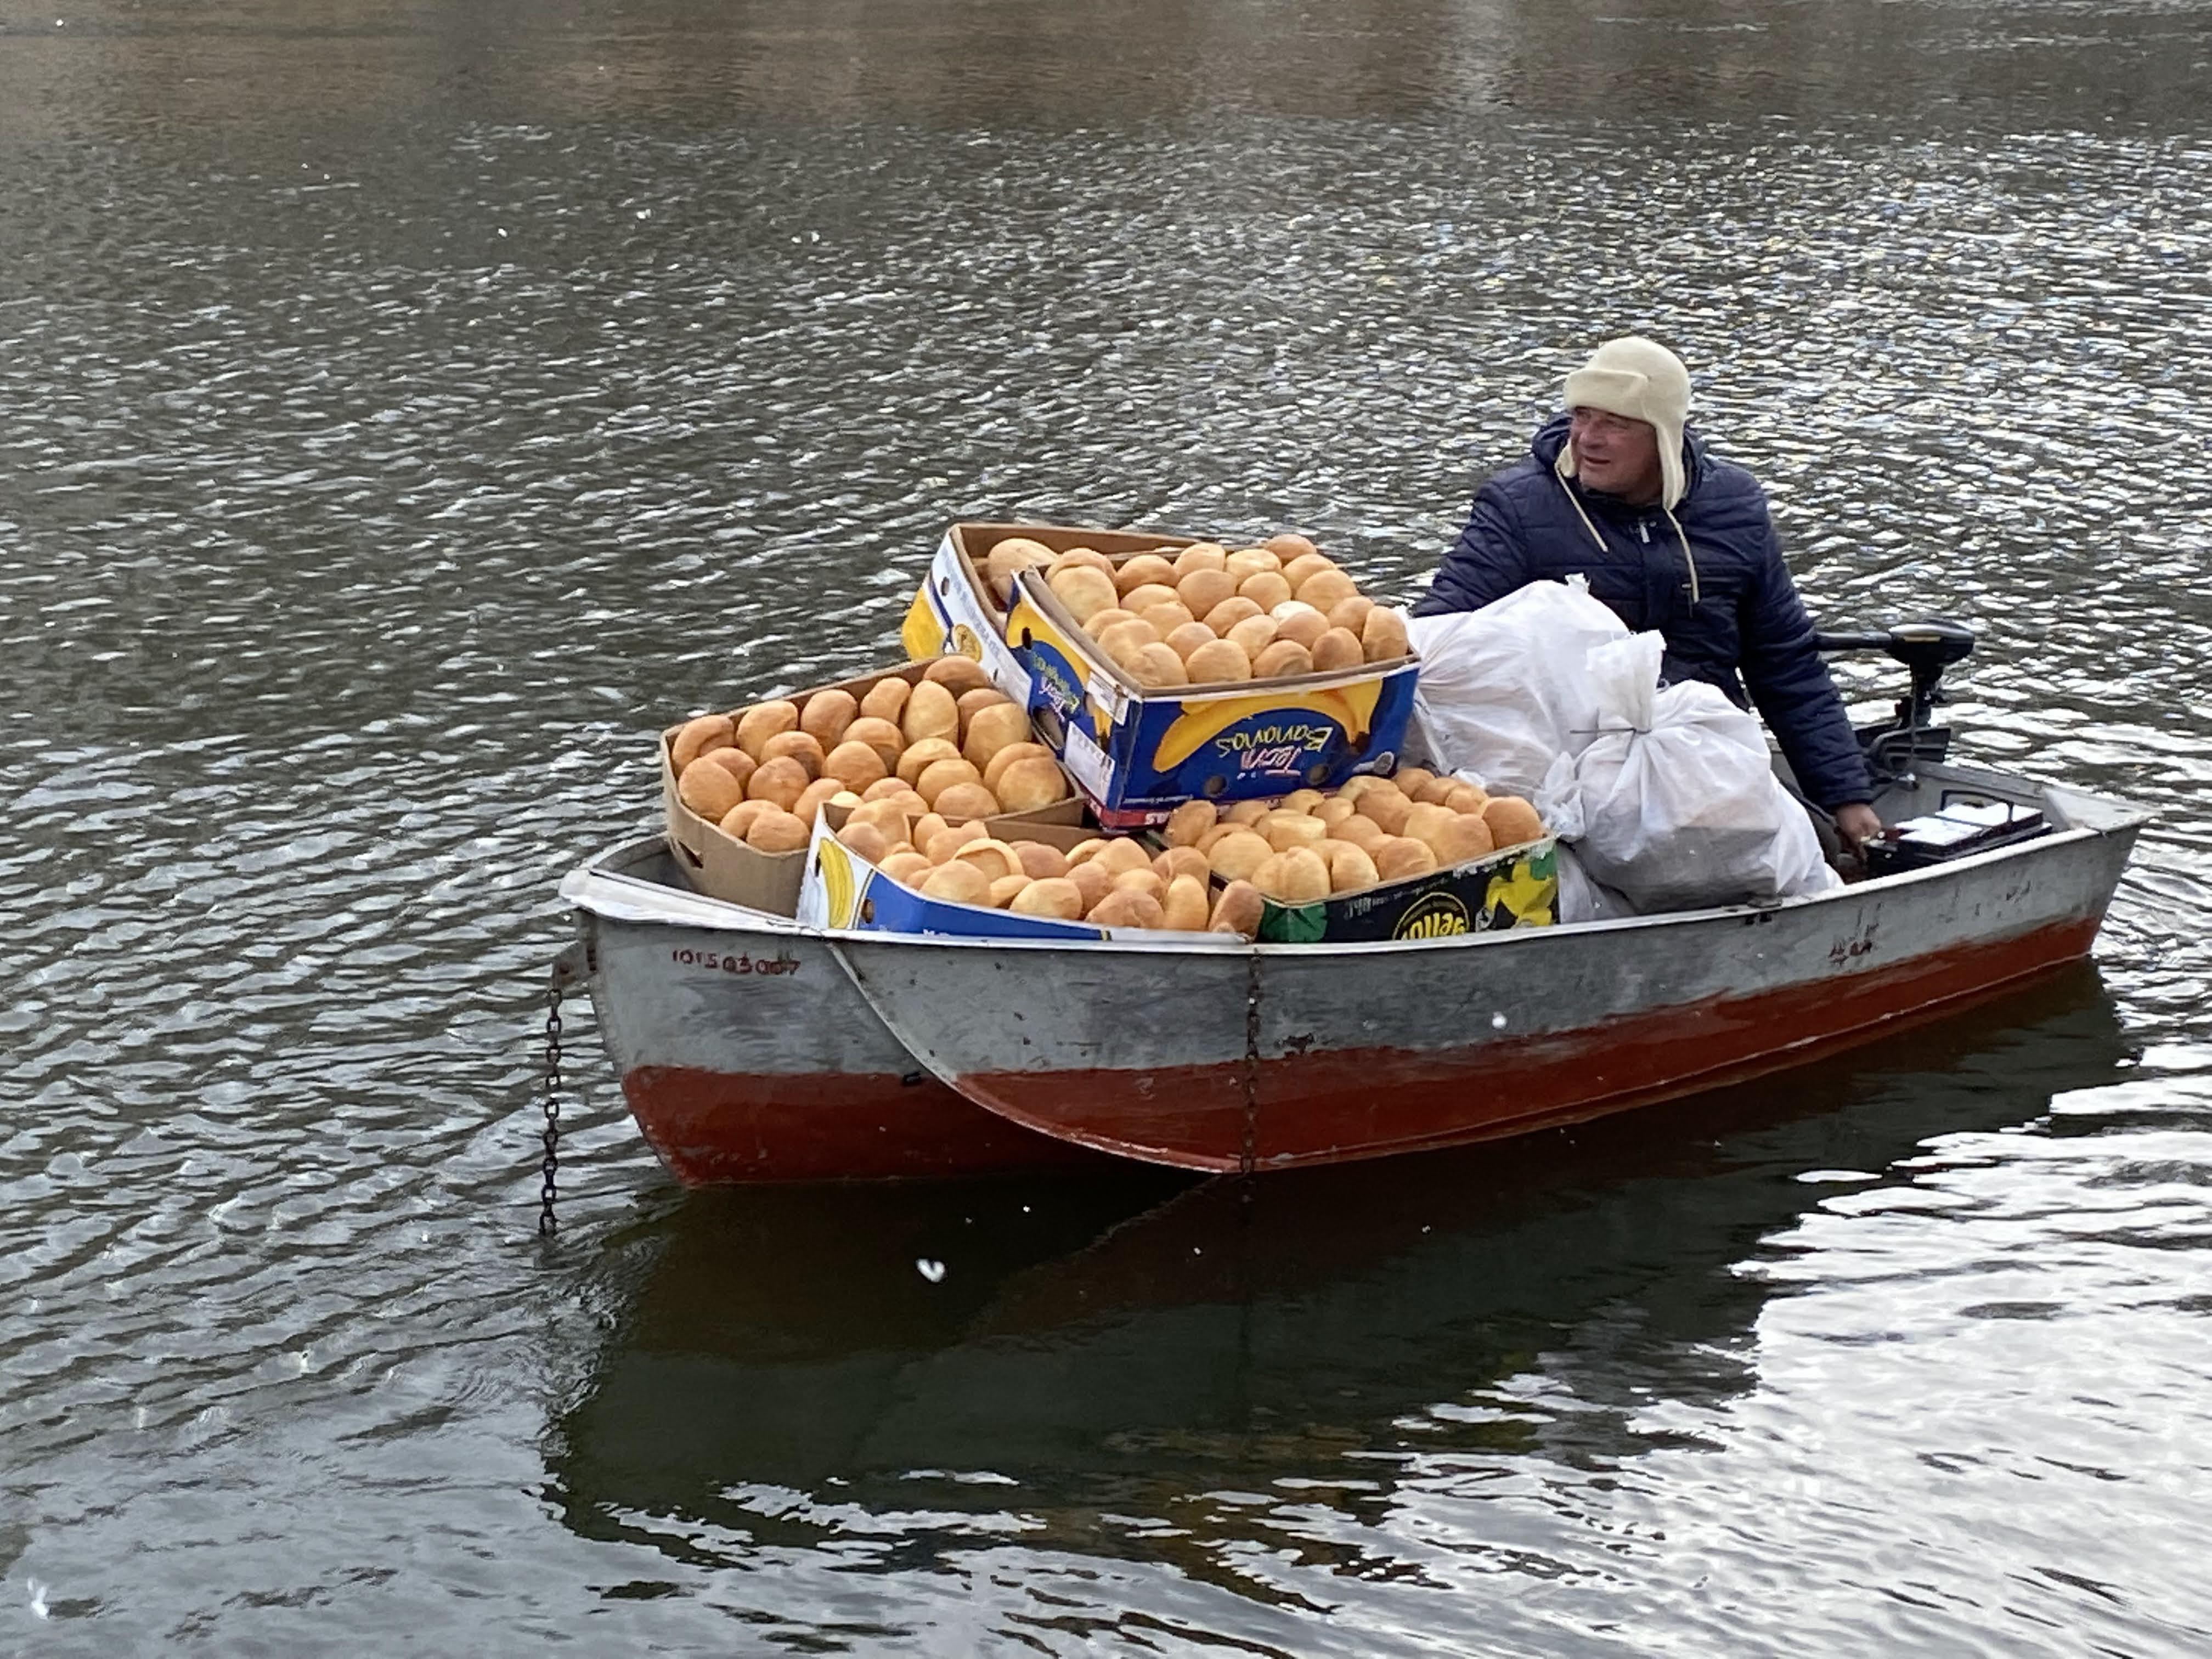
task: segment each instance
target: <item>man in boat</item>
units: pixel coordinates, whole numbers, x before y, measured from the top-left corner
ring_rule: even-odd
[[[1666,678],[1708,681],[1740,706],[1754,706],[1775,733],[1804,796],[1832,817],[1840,840],[1854,848],[1881,830],[1865,762],[1782,555],[1763,490],[1747,471],[1717,458],[1686,426],[1692,394],[1687,369],[1670,350],[1644,337],[1608,340],[1565,381],[1565,410],[1537,432],[1528,457],[1489,479],[1476,495],[1468,521],[1413,613],[1419,616],[1480,608],[1533,581],[1584,573],[1592,592],[1634,630],[1656,629],[1664,636]]]

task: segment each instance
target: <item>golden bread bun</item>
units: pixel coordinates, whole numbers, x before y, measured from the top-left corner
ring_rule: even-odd
[[[707,750],[698,757],[699,760],[708,762],[727,771],[742,785],[749,780],[757,765],[755,760],[733,745]]]
[[[998,816],[1002,810],[1001,804],[994,793],[981,782],[957,782],[943,790],[931,805],[949,819],[973,819]]]
[[[1081,565],[1062,569],[1051,581],[1051,589],[1079,625],[1085,623],[1093,614],[1115,605],[1118,598],[1109,574]]]
[[[1218,814],[1224,822],[1249,826],[1255,823],[1272,811],[1279,810],[1275,802],[1263,799],[1237,801]]]
[[[669,741],[669,757],[672,771],[678,775],[704,752],[734,745],[734,726],[728,714],[714,714],[697,717],[679,726]]]
[[[1105,555],[1093,549],[1079,546],[1055,556],[1046,568],[1048,581],[1072,568],[1086,568],[1099,571],[1111,580],[1115,573],[1114,562]]]
[[[1441,804],[1421,802],[1413,805],[1397,834],[1424,842],[1434,848],[1436,836],[1445,826],[1456,821],[1460,816]]]
[[[1000,810],[1012,813],[1035,812],[1066,799],[1071,792],[1065,775],[1056,763],[1048,758],[1031,758],[1016,762],[1001,773],[997,787],[989,791],[996,799]]]
[[[789,812],[811,781],[799,761],[787,756],[762,762],[744,787],[747,799],[769,801]]]
[[[1282,568],[1282,574],[1291,585],[1295,592],[1306,579],[1320,571],[1336,568],[1334,562],[1317,551],[1284,555],[1285,562]]]
[[[992,547],[986,558],[984,573],[990,590],[1004,604],[1009,599],[1013,574],[1024,568],[1047,567],[1055,556],[1046,545],[1028,538],[1013,537],[1001,539]]]
[[[988,889],[988,902],[991,908],[1007,909],[1011,902],[1030,884],[1030,878],[1024,874],[1018,872],[993,879]]]
[[[1136,870],[1149,870],[1151,856],[1145,846],[1130,836],[1113,836],[1106,839],[1103,845],[1097,849],[1085,862],[1097,864],[1110,876]]]
[[[1255,679],[1285,678],[1312,672],[1313,667],[1311,654],[1304,647],[1289,640],[1279,639],[1255,658],[1253,665]]]
[[[1339,787],[1335,793],[1342,798],[1357,801],[1365,791],[1386,783],[1386,780],[1374,774],[1362,773],[1354,775]]]
[[[905,746],[904,736],[894,722],[879,717],[861,715],[847,727],[843,740],[844,744],[864,743],[877,751],[887,772],[894,768]]]
[[[738,840],[743,841],[753,823],[763,814],[781,810],[769,801],[747,800],[732,808],[720,819],[718,826],[724,833]]]
[[[934,862],[939,855],[932,850],[935,838],[951,827],[941,815],[927,808],[926,802],[924,811],[915,816],[909,838],[918,848],[931,854]],[[959,838],[960,842],[988,833],[979,825],[964,827]],[[947,850],[943,855],[951,856]]]
[[[1231,552],[1224,562],[1224,570],[1237,580],[1240,586],[1255,574],[1279,574],[1282,567],[1282,559],[1271,550],[1259,547],[1246,547]]]
[[[878,867],[896,883],[914,887],[934,868],[922,854],[908,851],[892,851]]]
[[[1262,893],[1285,904],[1309,904],[1328,898],[1331,890],[1328,866],[1314,847],[1300,847],[1276,855],[1273,888],[1256,872],[1252,880]]]
[[[1281,798],[1275,810],[1294,813],[1310,815],[1316,805],[1326,798],[1322,792],[1309,787],[1293,790]]]
[[[1210,863],[1206,854],[1193,846],[1170,846],[1154,858],[1152,867],[1164,880],[1171,882],[1177,876],[1193,876],[1203,883],[1211,879]]]
[[[689,811],[710,822],[717,822],[747,798],[747,784],[707,756],[694,759],[678,780],[677,793],[679,800]]]
[[[1140,617],[1133,617],[1127,621],[1118,622],[1101,631],[1093,631],[1093,637],[1101,650],[1114,662],[1125,665],[1128,656],[1145,645],[1162,642],[1158,629]]]
[[[1164,643],[1177,628],[1195,623],[1195,617],[1187,606],[1176,600],[1168,600],[1149,606],[1141,614],[1140,619],[1152,627]]]
[[[1442,798],[1442,803],[1457,812],[1480,815],[1490,798],[1480,787],[1455,779]]]
[[[1249,879],[1260,865],[1276,854],[1273,848],[1262,835],[1249,830],[1240,830],[1221,837],[1208,851],[1209,866],[1214,876],[1224,881]]]
[[[1328,626],[1313,642],[1310,648],[1314,667],[1318,672],[1340,672],[1361,666],[1364,662],[1364,649],[1358,636],[1347,629]]]
[[[953,855],[956,860],[973,865],[994,882],[1004,877],[1017,875],[1028,878],[1015,849],[1005,842],[988,837],[969,842],[958,848]]]
[[[1217,642],[1217,635],[1201,622],[1194,620],[1176,626],[1166,634],[1164,641],[1184,659],[1188,672],[1189,659],[1204,647]],[[1156,607],[1155,614],[1164,611],[1168,607]]]
[[[976,714],[985,708],[1013,705],[1013,701],[993,685],[970,689],[956,696],[956,707],[960,723],[960,739],[964,744]]]
[[[1030,741],[1030,722],[1026,710],[1010,702],[1003,702],[977,709],[969,720],[961,750],[962,755],[981,769],[1000,752],[1012,744]]]
[[[1326,824],[1333,827],[1355,814],[1358,807],[1353,800],[1341,795],[1333,795],[1324,799],[1310,808],[1311,815],[1319,818]]]
[[[791,813],[771,810],[755,818],[744,834],[746,845],[763,854],[792,854],[803,850],[809,843],[811,835],[811,823]]]
[[[958,709],[954,694],[944,685],[926,679],[914,688],[900,719],[901,732],[909,744],[927,738],[940,738],[957,742],[959,726]]]
[[[1113,890],[1112,872],[1094,862],[1070,865],[1066,877],[1078,889],[1085,915]]]
[[[1071,867],[1086,862],[1108,845],[1109,838],[1102,835],[1082,840],[1066,852],[1067,863]]]
[[[1122,665],[1127,675],[1139,686],[1147,690],[1176,687],[1191,683],[1182,659],[1164,642],[1143,645]]]
[[[1405,837],[1390,837],[1370,853],[1382,881],[1392,882],[1431,872],[1439,866],[1433,850],[1423,842]]]
[[[1401,834],[1413,805],[1399,790],[1387,786],[1364,792],[1358,801],[1360,814],[1376,823],[1389,835],[1395,836]]]
[[[775,734],[763,744],[757,759],[764,763],[781,756],[788,756],[799,761],[807,770],[810,781],[821,777],[825,756],[823,746],[816,738],[804,731],[794,730]]]
[[[1193,625],[1206,635],[1206,641],[1189,653],[1183,665],[1191,684],[1214,684],[1249,680],[1251,677],[1250,655],[1242,646],[1231,640],[1215,637],[1203,623]]]
[[[1546,832],[1540,816],[1531,804],[1521,797],[1509,795],[1492,797],[1483,808],[1481,817],[1492,833],[1496,846],[1500,848],[1514,847],[1541,838]]]
[[[1117,592],[1125,596],[1136,587],[1152,583],[1174,586],[1176,580],[1172,564],[1170,560],[1158,554],[1146,553],[1132,556],[1116,568],[1114,574]]]
[[[980,821],[968,821],[957,825],[945,826],[939,818],[936,828],[927,827],[927,819],[916,823],[915,832],[922,850],[933,864],[944,863],[956,857],[961,848],[988,838],[988,832]]]
[[[1034,758],[1053,759],[1052,751],[1045,746],[1033,741],[1015,743],[998,750],[984,767],[983,780],[985,786],[995,792],[1005,771],[1021,761]]]
[[[1317,570],[1305,575],[1296,586],[1297,597],[1326,615],[1345,599],[1358,596],[1357,586],[1352,578],[1338,568]]]
[[[1080,921],[1085,908],[1079,888],[1072,881],[1060,878],[1046,877],[1031,879],[1008,901],[1006,908],[1013,914],[1069,921]]]
[[[1210,856],[1212,846],[1229,834],[1248,829],[1249,826],[1224,820],[1203,831],[1194,844],[1195,849]]]
[[[988,675],[979,662],[965,655],[951,653],[941,655],[931,662],[923,673],[922,683],[941,684],[957,698],[967,691],[993,687]]]
[[[1328,868],[1332,895],[1359,890],[1377,884],[1381,877],[1370,854],[1357,844],[1332,839],[1321,848]]]
[[[956,860],[936,866],[924,878],[920,890],[924,896],[933,900],[988,907],[990,900],[990,878],[975,866]]]
[[[1272,849],[1279,853],[1297,847],[1317,846],[1327,836],[1327,826],[1319,819],[1305,814],[1279,811],[1271,813],[1258,824],[1258,831],[1268,842]]]
[[[840,781],[846,787],[864,793],[890,777],[881,755],[873,746],[861,740],[840,743],[823,760],[821,775]]]
[[[1214,608],[1237,593],[1237,582],[1220,569],[1198,569],[1182,576],[1176,586],[1178,600],[1195,617],[1203,617]]]
[[[1448,775],[1432,776],[1421,782],[1417,788],[1410,788],[1407,792],[1417,804],[1446,805],[1446,798],[1455,789],[1466,787],[1460,781]]]
[[[1237,646],[1253,662],[1275,641],[1277,629],[1273,619],[1263,614],[1255,613],[1239,621],[1227,629],[1221,636],[1224,641]]]
[[[1135,613],[1119,606],[1114,606],[1094,613],[1086,622],[1085,629],[1095,638],[1107,629],[1121,623],[1138,620]]]
[[[1330,837],[1359,847],[1371,854],[1381,843],[1389,838],[1387,833],[1370,819],[1362,815],[1355,814],[1332,824]]]
[[[1408,654],[1410,648],[1405,618],[1396,611],[1378,605],[1368,613],[1361,629],[1363,652],[1367,662],[1372,664],[1398,659]]]
[[[1263,609],[1252,600],[1241,595],[1233,594],[1200,616],[1201,621],[1218,636],[1226,637],[1235,626],[1247,618],[1264,615]]]
[[[1487,856],[1495,850],[1496,842],[1485,819],[1477,815],[1453,813],[1434,836],[1426,838],[1441,866],[1449,866]]]
[[[1332,628],[1340,628],[1358,637],[1369,614],[1376,608],[1372,600],[1356,594],[1339,602],[1327,610],[1326,616]]]
[[[1179,589],[1167,584],[1146,583],[1127,591],[1122,597],[1122,606],[1136,616],[1142,617],[1146,611],[1156,605],[1179,602]]]
[[[1085,919],[1095,926],[1110,928],[1157,929],[1161,926],[1164,915],[1162,904],[1149,894],[1124,889],[1112,890],[1092,908]]]
[[[835,834],[836,839],[869,863],[879,866],[895,844],[876,823],[856,819],[848,819],[846,824]]]
[[[1275,625],[1275,638],[1291,641],[1304,647],[1310,653],[1317,642],[1328,631],[1328,623],[1321,613],[1292,600],[1275,608],[1270,616]]]
[[[821,778],[810,783],[790,810],[792,813],[811,827],[823,807],[842,796],[849,802],[858,802],[835,778]]]
[[[915,785],[923,770],[941,760],[961,758],[959,748],[949,738],[927,738],[913,743],[902,751],[896,763],[896,775],[909,786]]]
[[[1161,830],[1163,838],[1170,848],[1193,845],[1202,833],[1218,822],[1218,813],[1213,803],[1207,799],[1195,799],[1183,803],[1170,813]]]
[[[1289,584],[1277,571],[1263,571],[1248,577],[1240,584],[1237,591],[1240,595],[1251,600],[1264,611],[1269,611],[1293,597]]]
[[[1208,921],[1208,931],[1237,933],[1248,939],[1255,938],[1264,911],[1264,896],[1248,881],[1231,881],[1216,898]]]
[[[1428,769],[1415,764],[1399,767],[1386,781],[1404,793],[1409,801],[1419,801],[1421,798],[1419,792],[1438,775]]]
[[[956,785],[972,784],[981,787],[981,769],[966,759],[956,757],[937,760],[925,767],[915,779],[915,788],[933,810],[941,810],[939,804],[945,793]]]
[[[1112,885],[1115,890],[1131,890],[1146,893],[1157,902],[1164,902],[1167,884],[1155,871],[1146,868],[1120,872],[1112,878]]]
[[[1032,841],[1019,841],[1012,843],[1023,871],[1035,880],[1065,877],[1069,866],[1066,855],[1059,849],[1047,843]]]
[[[1217,543],[1202,541],[1188,544],[1175,554],[1171,564],[1179,579],[1198,569],[1223,570],[1225,565],[1226,550]]]
[[[911,832],[912,817],[899,803],[881,799],[872,801],[865,801],[848,816],[846,828],[861,823],[874,827],[883,836],[887,848],[908,839]]]
[[[825,753],[836,746],[842,739],[846,729],[859,714],[858,699],[842,689],[831,688],[811,694],[800,708],[799,730],[813,737]]]
[[[775,699],[740,710],[736,718],[735,739],[737,745],[758,760],[763,746],[770,737],[798,727],[798,709],[789,700]]]
[[[1318,548],[1310,538],[1297,532],[1281,532],[1269,537],[1261,544],[1286,562],[1293,561],[1300,556],[1321,556]]]
[[[1173,932],[1205,932],[1209,917],[1209,895],[1206,882],[1187,874],[1176,877],[1168,885],[1163,904],[1162,927]]]
[[[860,714],[864,717],[889,721],[896,726],[912,693],[912,686],[907,680],[896,675],[890,675],[880,679],[860,696]]]

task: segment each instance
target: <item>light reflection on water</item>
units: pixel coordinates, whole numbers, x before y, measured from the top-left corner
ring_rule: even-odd
[[[953,4],[866,9],[136,9],[0,22],[0,657],[18,694],[0,752],[3,1231],[1,1647],[355,1646],[392,1631],[489,1650],[592,1630],[620,1646],[1245,1647],[1286,1651],[2191,1650],[2212,1620],[2201,1593],[2207,1028],[2211,490],[2185,458],[2207,393],[2205,24],[2175,6],[1723,9],[1680,1],[1630,18],[1501,5],[1091,14]],[[2143,799],[2159,811],[2100,940],[2098,972],[1835,1074],[1514,1148],[1282,1183],[1250,1205],[1152,1178],[807,1199],[674,1194],[623,1119],[585,1017],[573,1022],[570,1231],[550,1261],[528,1249],[536,999],[562,868],[653,819],[646,736],[667,713],[859,669],[879,656],[942,522],[978,511],[1313,532],[1388,591],[1413,592],[1480,475],[1513,456],[1577,347],[1614,325],[1661,331],[1698,366],[1707,431],[1771,484],[1801,581],[1833,623],[1948,611],[1984,631],[1951,714],[1973,756]]]

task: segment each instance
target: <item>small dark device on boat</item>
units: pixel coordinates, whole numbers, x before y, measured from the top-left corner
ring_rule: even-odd
[[[1897,624],[1878,632],[1815,632],[1815,647],[1822,653],[1878,649],[1906,666],[1911,678],[1909,694],[1896,702],[1891,720],[1856,730],[1875,782],[1912,786],[1917,763],[1942,761],[1948,754],[1951,728],[1933,724],[1935,708],[1947,700],[1939,685],[1945,669],[1971,654],[1976,641],[1972,630],[1954,620],[1934,618]]]
[[[2043,813],[2031,807],[1959,792],[1946,792],[1937,811],[1887,826],[1882,835],[1867,842],[1863,851],[1869,875],[1878,877],[1942,863],[2039,837],[2049,830]]]

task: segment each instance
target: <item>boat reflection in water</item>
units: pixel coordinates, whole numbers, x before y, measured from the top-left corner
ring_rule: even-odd
[[[941,1186],[702,1191],[614,1241],[592,1270],[615,1327],[550,1448],[552,1497],[578,1533],[651,1543],[683,1559],[726,1561],[758,1545],[819,1542],[862,1512],[898,1511],[900,1536],[972,1543],[977,1522],[1018,1513],[1030,1543],[1102,1547],[1101,1516],[1158,1516],[1190,1495],[1315,1480],[1298,1498],[1365,1514],[1388,1498],[1401,1455],[1452,1450],[1617,1458],[1656,1444],[1634,1421],[1663,1401],[1713,1402],[1751,1385],[1750,1339],[1770,1288],[1738,1267],[1836,1189],[1802,1176],[1836,1169],[1884,1180],[1928,1138],[2032,1121],[2058,1092],[2111,1082],[2125,1054],[2114,1011],[2093,969],[2081,966],[2012,998],[1814,1070],[1516,1142],[1236,1181],[1140,1169]],[[1468,1409],[1491,1389],[1534,1371],[1577,1407],[1562,1415]]]

